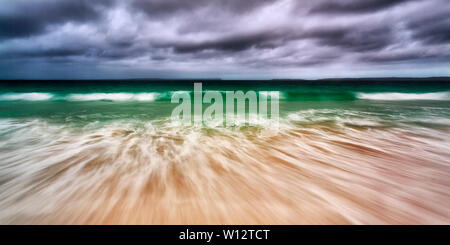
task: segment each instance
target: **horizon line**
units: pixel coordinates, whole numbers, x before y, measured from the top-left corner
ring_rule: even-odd
[[[154,78],[150,77],[146,78],[92,78],[70,79],[62,79],[58,78],[50,79],[42,79],[38,78],[34,79],[0,79],[0,81],[96,81],[119,80],[155,80],[153,81],[162,80],[166,81],[171,80],[181,81],[185,80],[190,81],[194,80],[211,81],[286,81],[290,80],[295,81],[312,81],[335,80],[369,80],[378,79],[382,80],[393,79],[413,79],[417,80],[422,79],[450,79],[450,76],[440,76],[418,77],[388,76],[390,77],[333,77],[312,79],[300,78],[279,78],[257,79],[235,79],[213,78]]]

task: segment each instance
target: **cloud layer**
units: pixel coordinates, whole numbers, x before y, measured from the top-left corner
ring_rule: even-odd
[[[125,1],[107,0],[4,0],[0,6],[0,79],[23,78],[41,79],[52,78],[109,78],[144,77],[189,78],[194,77],[249,78],[281,78],[285,77],[302,78],[373,76],[450,76],[450,6],[447,0],[248,0],[132,0]]]

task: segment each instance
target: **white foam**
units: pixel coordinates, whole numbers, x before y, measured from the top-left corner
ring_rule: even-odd
[[[23,100],[26,101],[42,101],[51,99],[53,96],[53,94],[49,93],[45,93],[34,92],[30,93],[11,93],[1,94],[0,96],[0,100],[5,101]]]
[[[158,94],[159,93],[103,93],[91,93],[89,94],[71,94],[67,96],[68,101],[69,100],[76,101],[92,101],[101,100],[122,101],[153,101],[157,98]]]
[[[431,93],[359,93],[357,94],[357,98],[361,99],[372,100],[450,100],[450,92],[435,92]]]

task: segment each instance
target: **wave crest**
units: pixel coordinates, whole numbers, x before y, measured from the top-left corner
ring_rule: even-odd
[[[102,100],[115,101],[154,101],[161,95],[155,92],[143,93],[128,93],[124,92],[114,93],[77,93],[65,95],[56,95],[51,93],[41,92],[31,92],[29,93],[10,93],[0,94],[0,101],[40,101],[57,100],[80,101],[98,101]]]
[[[158,97],[158,93],[103,93],[90,93],[88,94],[71,94],[67,96],[68,101],[69,100],[76,101],[94,101],[100,100],[123,101],[153,101]]]
[[[41,101],[53,99],[54,95],[50,93],[42,93],[36,92],[32,92],[30,93],[11,93],[1,94],[0,96],[0,100],[7,101],[21,100],[28,101]]]
[[[450,92],[443,92],[421,93],[386,93],[382,92],[384,93],[357,93],[357,99],[376,100],[450,100]]]

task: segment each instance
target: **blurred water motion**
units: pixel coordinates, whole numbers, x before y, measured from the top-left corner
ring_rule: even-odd
[[[168,123],[137,125],[130,123],[115,123],[99,128],[88,126],[79,131],[35,120],[24,124],[2,121],[2,134],[9,132],[0,145],[0,179],[0,223],[5,224],[238,224],[441,224],[450,222],[450,157],[449,126],[438,129],[396,129],[343,127],[317,124],[297,126],[294,121],[284,123],[278,135],[265,137],[264,129],[208,129],[173,127]]]

